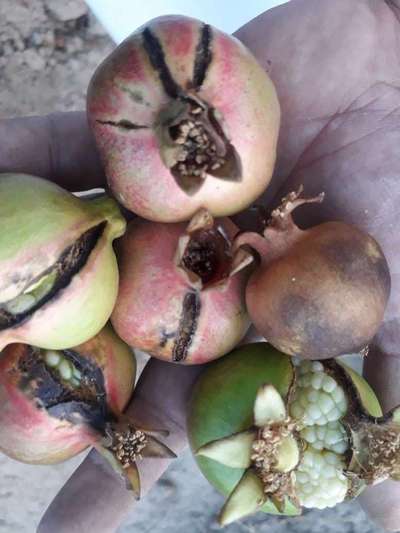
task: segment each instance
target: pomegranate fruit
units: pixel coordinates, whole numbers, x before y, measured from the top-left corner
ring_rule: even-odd
[[[251,318],[258,331],[275,347],[285,353],[313,359],[331,358],[341,354],[361,351],[371,340],[381,324],[389,296],[391,283],[388,264],[378,243],[369,235],[352,225],[341,222],[327,222],[302,231],[294,224],[291,213],[296,207],[308,202],[322,201],[323,196],[311,199],[300,198],[301,190],[284,198],[280,207],[272,212],[272,217],[263,234],[246,232],[236,238],[235,246],[249,245],[260,255],[260,266],[253,272],[246,289],[246,303]]]
[[[264,342],[241,347],[209,367],[201,377],[195,387],[188,420],[190,442],[198,464],[203,473],[214,486],[229,497],[220,515],[220,523],[224,525],[258,510],[270,513],[292,515],[299,514],[302,507],[324,509],[356,496],[369,484],[375,484],[388,478],[399,479],[400,425],[399,407],[384,416],[372,390],[362,377],[344,364],[333,359],[320,361],[293,360]]]
[[[231,252],[232,240],[237,231],[236,226],[228,219],[213,220],[207,211],[199,211],[186,228],[183,223],[165,224],[143,221],[134,221],[129,224],[127,232],[118,249],[120,276],[119,294],[111,319],[116,332],[125,342],[154,356],[172,362],[192,364],[203,363],[223,355],[237,345],[249,327],[249,322],[244,299],[245,286],[249,273],[242,269],[252,261],[252,255],[240,249],[234,256]]]
[[[35,464],[51,464],[66,460],[90,446],[95,446],[110,462],[117,471],[124,474],[132,489],[139,495],[140,485],[136,461],[140,457],[174,456],[172,452],[154,437],[165,432],[145,430],[137,426],[125,415],[121,414],[131,397],[134,388],[136,368],[135,357],[132,351],[114,332],[110,326],[106,326],[97,336],[83,344],[67,350],[47,350],[23,344],[12,344],[6,347],[0,362],[0,449],[10,457],[23,462]]]
[[[18,174],[2,174],[0,178],[0,220],[2,229],[0,236],[0,350],[9,343],[20,342],[51,349],[64,349],[84,342],[98,333],[108,320],[114,305],[118,288],[118,268],[111,242],[125,232],[126,223],[115,201],[105,195],[89,200],[78,198],[51,182],[32,176]]]
[[[237,39],[197,20],[181,16],[164,16],[150,21],[132,34],[99,66],[90,83],[87,104],[88,117],[103,161],[110,186],[116,197],[124,206],[150,221],[177,222],[190,219],[200,208],[207,208],[213,216],[225,216],[239,212],[252,203],[267,187],[273,171],[280,118],[279,103],[271,80],[253,56]]]

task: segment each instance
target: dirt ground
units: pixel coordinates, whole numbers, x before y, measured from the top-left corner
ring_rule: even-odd
[[[88,12],[81,0],[0,0],[0,118],[32,114],[40,114],[58,110],[83,110],[86,87],[94,68],[114,46],[104,31]],[[149,495],[122,524],[118,533],[136,532],[173,533],[205,533],[219,530],[214,518],[223,500],[208,484],[197,470],[189,453],[177,461]],[[49,502],[82,459],[78,457],[62,465],[50,467],[34,467],[20,464],[0,455],[0,533],[32,533]],[[367,519],[356,503],[347,503],[322,513],[315,511],[305,512],[303,517],[295,520],[258,515],[226,529],[227,533],[292,533],[338,533],[379,533],[379,529]]]

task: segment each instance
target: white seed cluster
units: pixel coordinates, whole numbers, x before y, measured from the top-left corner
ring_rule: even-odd
[[[348,480],[343,473],[344,466],[344,462],[341,456],[332,452],[315,450],[310,445],[304,453],[303,458],[296,472],[296,493],[302,506],[309,508],[315,508],[322,509],[328,507],[332,507],[344,500],[348,489]]]
[[[300,431],[300,435],[305,441],[313,446],[317,450],[322,450],[324,449],[332,451],[342,455],[348,448],[348,438],[345,430],[343,426],[340,422],[336,421],[337,422],[330,422],[323,426],[309,426]]]
[[[33,284],[22,293],[1,306],[9,313],[16,315],[23,313],[35,306],[37,302],[41,300],[52,288],[56,279],[56,270],[44,276],[38,281]]]
[[[338,385],[334,379],[324,372],[324,366],[318,361],[302,361],[297,367],[298,376],[295,394],[290,409],[291,415],[305,426],[323,426],[331,422],[339,421],[347,411],[347,401],[343,389]]]
[[[48,350],[44,352],[44,360],[47,366],[57,371],[59,375],[62,380],[67,382],[74,387],[79,387],[82,377],[81,372],[73,364],[73,363],[66,358],[61,351],[52,351]]]
[[[349,445],[347,434],[340,420],[345,414],[347,410],[347,400],[343,390],[334,379],[325,372],[322,363],[315,361],[303,361],[295,361],[297,378],[295,391],[290,407],[290,413],[300,426],[300,434],[307,446],[301,461],[296,471],[296,492],[302,506],[322,509],[326,507],[331,507],[342,501],[345,497],[348,489],[348,481],[343,472],[345,467],[343,455]]]

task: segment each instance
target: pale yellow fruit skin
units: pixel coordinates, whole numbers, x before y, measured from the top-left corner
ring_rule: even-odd
[[[83,343],[95,335],[106,323],[113,309],[118,291],[118,267],[114,252],[108,240],[103,237],[104,243],[93,251],[84,269],[74,276],[69,285],[59,292],[57,296],[39,309],[25,322],[17,327],[9,328],[0,333],[0,349],[13,342],[25,343],[48,349],[65,349]],[[96,276],[101,283],[93,283],[91,278]]]
[[[0,350],[10,343],[19,342],[51,349],[63,349],[83,343],[98,333],[108,320],[114,306],[118,289],[118,268],[111,242],[125,232],[126,223],[115,201],[105,195],[91,200],[82,200],[47,180],[23,174],[2,174],[0,178],[0,223],[4,229],[0,234],[0,303],[4,303],[14,298],[52,267],[64,251],[88,230],[105,222],[104,231],[80,271],[74,275],[68,285],[18,325],[0,331]]]

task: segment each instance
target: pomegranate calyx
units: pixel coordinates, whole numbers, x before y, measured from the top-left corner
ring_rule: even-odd
[[[281,200],[281,204],[277,208],[273,210],[269,219],[263,231],[262,235],[256,232],[248,231],[242,233],[237,236],[234,242],[234,250],[246,247],[255,250],[260,258],[261,264],[265,267],[274,260],[284,255],[293,244],[304,236],[305,231],[300,229],[294,222],[291,214],[298,206],[308,203],[321,203],[324,198],[324,193],[321,193],[317,196],[310,198],[302,198],[303,186],[300,186],[297,192],[291,192]],[[264,210],[261,206],[257,206],[258,212],[266,219]]]
[[[220,513],[218,520],[221,526],[225,526],[250,514],[254,513],[265,503],[266,499],[263,489],[262,483],[258,476],[250,469],[245,471],[242,477],[227,500]]]
[[[136,498],[140,499],[140,478],[137,465],[137,461],[146,458],[176,458],[176,454],[165,445],[157,439],[154,435],[168,436],[169,432],[164,430],[152,430],[144,429],[134,424],[132,420],[125,415],[120,415],[115,423],[111,422],[106,425],[105,434],[101,442],[96,445],[96,449],[106,458],[116,472],[120,474],[125,478],[128,489],[133,490]]]
[[[223,179],[241,181],[241,170],[240,159],[235,149],[229,140],[221,115],[198,97],[186,92],[173,100],[161,111],[155,127],[158,134],[160,145],[160,154],[165,164],[170,170],[178,184],[186,193],[191,195],[197,192],[208,175]]]
[[[349,424],[349,429],[352,441],[352,456],[348,470],[349,474],[356,475],[367,484],[377,484],[389,478],[399,482],[400,478],[400,407],[398,406],[384,416],[377,418],[364,414],[360,419],[357,424]]]
[[[215,224],[213,217],[206,209],[200,209],[189,222],[184,234],[180,237],[175,258],[175,263],[184,273],[191,286],[196,290],[200,290],[226,283],[229,278],[242,270],[254,260],[252,254],[246,249],[236,249],[233,254],[232,243],[221,225]]]

